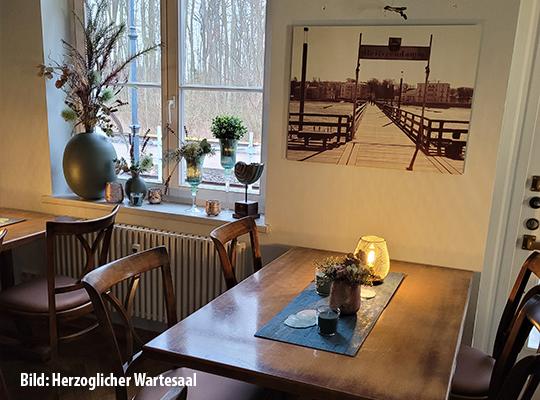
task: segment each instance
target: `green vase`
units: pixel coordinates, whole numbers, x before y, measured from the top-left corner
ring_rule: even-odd
[[[192,206],[189,208],[187,210],[193,213],[197,213],[202,212],[196,206],[196,199],[198,187],[202,181],[203,175],[203,167],[205,155],[201,155],[203,156],[190,158],[185,158],[186,162],[186,181],[190,184],[191,188],[192,200]]]
[[[116,181],[115,168],[115,164],[113,161],[117,156],[114,147],[107,137],[93,132],[91,133],[81,133],[77,134],[70,139],[66,145],[63,157],[63,169],[65,178],[68,185],[73,192],[82,198],[91,200],[104,198],[105,194],[106,183]]]
[[[125,189],[126,197],[130,200],[130,195],[133,191],[133,193],[143,193],[143,201],[146,197],[147,193],[147,187],[146,183],[143,178],[141,178],[139,173],[135,172],[132,172],[132,177],[127,180],[125,184]]]

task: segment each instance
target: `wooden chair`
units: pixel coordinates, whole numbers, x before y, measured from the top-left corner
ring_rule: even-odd
[[[524,295],[525,289],[532,274],[540,279],[540,252],[533,252],[524,263],[519,273],[509,297],[501,318],[496,335],[492,356],[471,347],[462,345],[457,356],[456,368],[451,387],[451,399],[486,399],[490,385],[492,373],[496,363],[500,358],[512,328],[515,323],[520,308],[531,298],[540,292],[540,285],[535,286]]]
[[[106,346],[112,373],[117,377],[126,377],[132,369],[142,361],[141,351],[134,351],[134,345],[142,348],[143,344],[133,328],[131,318],[134,296],[141,274],[156,269],[160,269],[167,315],[168,327],[173,326],[177,321],[174,291],[168,254],[166,248],[162,246],[134,254],[112,262],[87,274],[82,280],[83,285],[91,298]],[[191,378],[195,372],[197,385],[189,388],[188,399],[243,400],[252,400],[265,399],[269,391],[263,388],[236,380],[185,368],[177,368],[161,374],[165,377],[176,378]],[[124,326],[126,334],[126,342],[125,351],[123,356],[110,319],[109,305],[117,312]],[[146,386],[140,390],[134,399],[161,399],[167,395],[175,398],[173,394],[168,393],[170,387],[164,386]],[[117,283],[128,280],[128,292],[123,304],[109,289]],[[127,400],[127,391],[125,386],[116,386],[116,400]]]
[[[70,339],[83,334],[97,327],[97,323],[78,332],[58,337],[58,324],[77,318],[92,312],[92,305],[86,292],[83,288],[80,279],[94,267],[94,261],[97,257],[100,266],[106,263],[114,222],[119,206],[116,206],[111,213],[104,217],[90,220],[72,221],[67,222],[49,221],[46,225],[46,256],[47,272],[46,276],[17,285],[0,292],[0,313],[14,320],[19,332],[18,338],[25,349],[34,345],[30,326],[31,322],[49,324],[50,348],[50,357],[53,363],[53,369],[56,369],[58,340]],[[54,269],[55,251],[55,239],[60,236],[76,236],[83,248],[86,255],[86,262],[78,279],[56,274]],[[97,233],[96,238],[90,243],[83,235]],[[48,359],[48,349],[40,354],[43,360]]]
[[[533,328],[540,329],[540,295],[536,294],[525,303],[519,312],[500,357],[495,364],[488,394],[488,399],[503,400],[530,400],[537,389],[540,377],[540,353],[540,345],[537,350],[537,354],[526,357],[516,363],[516,359],[524,346]]]
[[[3,374],[1,368],[0,370],[0,399],[9,399],[9,397]],[[0,232],[0,251],[1,253],[1,249],[3,241],[3,240],[7,233],[7,229],[2,229]]]
[[[225,278],[227,289],[230,289],[238,283],[235,269],[237,240],[239,236],[249,233],[251,242],[251,246],[254,270],[256,272],[262,268],[262,262],[257,227],[254,219],[250,216],[228,223],[213,230],[210,234],[210,236],[215,244],[217,250],[221,261],[223,273]],[[225,246],[228,242],[231,242],[228,253]]]
[[[7,229],[2,229],[0,232],[0,250],[1,252],[1,248],[2,246],[3,240],[7,233]]]

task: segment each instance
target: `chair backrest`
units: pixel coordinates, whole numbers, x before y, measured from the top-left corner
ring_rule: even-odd
[[[236,250],[238,237],[249,233],[250,237],[254,271],[256,272],[262,268],[262,261],[256,223],[254,219],[249,216],[226,224],[217,228],[209,234],[215,244],[217,250],[221,261],[223,272],[228,290],[237,285],[236,271],[235,267],[236,263]],[[230,242],[229,252],[225,247],[228,242]]]
[[[535,354],[525,357],[517,362],[511,370],[500,391],[496,400],[530,400],[534,394],[540,381],[540,354]]]
[[[525,297],[523,296],[526,287],[532,274],[536,275],[540,280],[540,252],[534,251],[527,259],[524,263],[519,273],[508,299],[499,324],[495,340],[493,352],[493,358],[498,359],[500,356],[506,343],[508,336],[517,317],[518,312],[521,306],[536,294],[540,293],[540,286],[536,287],[528,292]]]
[[[109,355],[113,374],[117,377],[123,377],[127,376],[128,369],[138,360],[141,353],[140,349],[134,350],[135,345],[142,349],[143,343],[134,330],[131,319],[134,297],[141,274],[156,269],[160,269],[164,292],[168,326],[173,326],[177,321],[176,306],[169,259],[166,247],[162,246],[134,254],[109,263],[88,273],[83,277],[82,282],[90,297]],[[126,337],[126,346],[123,356],[111,322],[109,311],[109,304],[116,310],[124,325]],[[128,290],[125,298],[121,302],[109,289],[116,284],[128,280]],[[116,399],[127,399],[127,390],[125,386],[116,386]]]
[[[116,215],[120,206],[116,206],[111,213],[103,217],[89,220],[69,221],[64,222],[56,221],[50,221],[46,223],[47,253],[47,274],[49,297],[49,310],[55,310],[55,295],[82,289],[81,278],[91,270],[94,266],[94,261],[98,256],[100,266],[106,263],[113,229]],[[57,236],[75,236],[81,244],[86,256],[86,261],[78,280],[76,284],[67,286],[56,286],[54,280],[55,241]],[[90,243],[84,235],[90,234],[97,233],[97,236]]]
[[[540,295],[535,294],[521,307],[506,343],[500,357],[495,363],[488,393],[488,399],[497,399],[512,400],[517,399],[521,391],[525,388],[525,393],[532,396],[538,384],[538,378],[540,374],[538,354],[515,363],[520,352],[524,346],[533,327],[540,329]],[[517,384],[521,384],[520,388]]]
[[[7,229],[3,229],[1,230],[0,231],[0,251],[1,251],[3,240],[7,233]]]

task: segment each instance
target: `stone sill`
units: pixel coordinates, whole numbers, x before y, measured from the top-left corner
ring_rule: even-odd
[[[209,217],[204,211],[204,206],[198,206],[203,211],[199,214],[195,215],[187,211],[189,205],[185,204],[169,202],[163,202],[157,205],[151,204],[145,201],[142,206],[130,206],[126,199],[120,204],[121,208],[120,213],[132,216],[142,216],[152,218],[206,225],[217,227],[229,222],[236,220],[232,217],[232,213],[226,214],[222,211],[217,217]],[[108,203],[104,200],[84,200],[75,195],[65,195],[63,196],[42,196],[42,203],[52,206],[56,214],[61,215],[63,206],[75,207],[94,210],[109,210],[113,204]],[[270,233],[270,226],[265,223],[265,217],[262,213],[260,218],[256,219],[257,229],[259,233]]]

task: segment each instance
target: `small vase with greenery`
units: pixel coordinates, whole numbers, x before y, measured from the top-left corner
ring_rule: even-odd
[[[106,13],[108,5],[107,0],[102,0],[95,4],[85,0],[85,20],[75,14],[76,19],[83,29],[84,52],[62,39],[64,57],[61,62],[52,60],[52,65],[40,64],[38,76],[44,76],[49,79],[57,78],[55,86],[66,94],[64,101],[67,107],[61,112],[61,116],[68,122],[74,123],[73,134],[78,126],[83,126],[82,134],[74,135],[65,147],[63,163],[66,180],[71,189],[81,197],[90,199],[103,197],[106,183],[115,179],[113,159],[117,156],[114,147],[106,138],[93,132],[97,126],[107,135],[112,137],[114,125],[118,121],[114,114],[120,106],[126,104],[114,98],[122,88],[119,83],[127,78],[126,67],[134,60],[160,46],[157,44],[136,52],[123,60],[116,60],[114,52],[128,29],[125,23],[108,22]]]
[[[182,159],[186,160],[186,180],[191,187],[192,201],[192,205],[188,210],[194,213],[201,212],[196,206],[196,198],[198,187],[202,181],[202,169],[204,161],[206,155],[214,155],[215,151],[205,138],[200,141],[188,142],[181,142],[179,147],[174,150],[170,150],[165,153],[163,157],[163,161],[173,166],[165,182],[165,189],[164,194],[168,193],[170,181],[173,175]],[[168,126],[168,131],[174,133]]]
[[[224,211],[225,213],[229,212],[229,196],[230,182],[232,171],[236,163],[236,152],[238,141],[247,132],[247,128],[243,125],[243,121],[238,117],[234,116],[217,116],[212,120],[211,131],[214,137],[220,140],[220,164],[224,169],[224,173],[226,188],[226,207]]]
[[[131,177],[126,181],[125,188],[126,195],[129,199],[131,192],[143,193],[143,199],[146,197],[147,191],[146,183],[140,175],[145,172],[149,171],[153,165],[152,154],[146,154],[146,148],[150,139],[150,128],[139,138],[141,144],[139,154],[136,160],[135,155],[135,134],[131,133],[127,135],[126,144],[128,147],[130,160],[129,162],[123,157],[113,159],[115,163],[115,173],[130,173]]]

